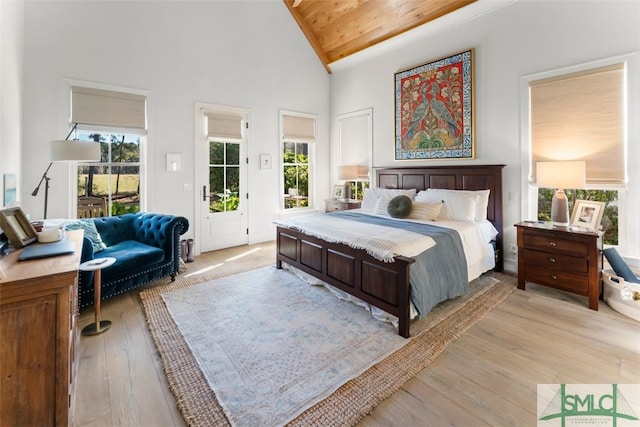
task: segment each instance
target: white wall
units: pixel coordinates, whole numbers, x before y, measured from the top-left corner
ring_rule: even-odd
[[[637,51],[640,49],[640,1],[558,1],[520,0],[506,5],[492,12],[417,40],[410,44],[335,72],[331,83],[331,108],[332,132],[337,126],[337,115],[356,110],[372,107],[374,111],[374,138],[373,167],[433,165],[434,161],[394,161],[394,73],[436,59],[471,48],[475,48],[475,127],[476,159],[463,161],[437,161],[437,164],[506,164],[504,171],[505,249],[515,242],[515,230],[511,225],[523,219],[520,202],[522,181],[520,111],[521,107],[520,86],[522,76],[542,71],[564,67]],[[507,252],[507,268],[513,271],[516,267],[513,256]],[[631,144],[638,145],[637,130],[628,137]],[[640,185],[631,188],[637,200],[640,195]],[[332,152],[337,152],[337,142],[332,140]],[[637,166],[639,158],[634,158],[629,164]],[[636,252],[639,244],[635,235]]]
[[[22,0],[14,1],[2,1],[0,3],[0,188],[2,188],[2,181],[4,174],[16,174],[19,180],[21,172],[22,111],[23,69],[23,37],[24,5]],[[3,194],[0,193],[0,206],[3,206]],[[18,180],[18,190],[22,187]]]
[[[22,197],[24,210],[41,214],[43,201],[42,196],[34,198],[29,195],[47,165],[47,140],[64,138],[68,130],[68,87],[70,79],[149,92],[149,127],[148,176],[149,202],[146,210],[186,216],[192,224],[187,235],[194,236],[195,200],[203,183],[195,182],[194,159],[194,104],[198,102],[249,108],[252,118],[249,147],[250,175],[250,240],[254,242],[274,239],[272,220],[279,215],[279,169],[259,170],[259,155],[265,153],[279,159],[278,109],[318,114],[318,184],[320,200],[328,195],[330,186],[326,171],[329,160],[329,77],[283,3],[279,0],[166,2],[162,1],[30,1],[25,4],[24,176]],[[49,217],[67,217],[69,213],[69,174],[64,165],[55,164],[52,170]],[[170,174],[164,170],[166,152],[183,153],[183,172]],[[193,191],[184,191],[184,184],[192,184]]]

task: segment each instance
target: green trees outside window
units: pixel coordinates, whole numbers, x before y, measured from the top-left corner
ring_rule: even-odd
[[[106,199],[109,207],[109,211],[112,216],[132,212],[139,212],[140,205],[140,136],[135,134],[128,134],[92,133],[79,131],[78,138],[82,140],[92,140],[101,144],[101,162],[79,164],[78,171],[77,193],[79,197],[101,197]]]
[[[565,190],[569,203],[569,210],[571,215],[576,200],[586,200],[602,202],[606,203],[601,223],[602,229],[604,232],[604,244],[611,245],[618,245],[618,191],[592,190]],[[547,221],[551,221],[551,203],[555,190],[553,189],[544,189],[540,188],[538,191],[538,220]]]
[[[298,142],[284,142],[283,147],[283,157],[284,189],[285,193],[284,200],[284,209],[309,207],[309,144]]]
[[[209,170],[210,212],[225,212],[234,211],[239,208],[240,198],[239,194],[240,188],[240,144],[236,142],[231,142],[211,141],[209,153]]]

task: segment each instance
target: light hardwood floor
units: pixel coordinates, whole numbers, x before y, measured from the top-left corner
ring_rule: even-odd
[[[422,371],[360,422],[359,426],[515,426],[536,425],[536,384],[617,384],[640,383],[640,323],[613,311],[601,300],[599,312],[588,310],[586,298],[527,283],[527,291],[517,290],[453,344],[429,367]],[[112,321],[112,329],[100,335],[80,338],[74,419],[73,426],[181,426],[185,424],[176,406],[138,300],[138,290],[102,302],[103,319]],[[179,277],[216,274],[232,274],[245,268],[247,264],[258,266],[275,262],[275,247],[273,243],[210,252],[199,256]],[[92,308],[82,311],[79,321],[80,328],[94,321]],[[167,283],[167,279],[156,282],[157,287]]]

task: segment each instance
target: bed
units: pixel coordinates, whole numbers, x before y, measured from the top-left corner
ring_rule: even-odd
[[[276,241],[277,245],[276,268],[282,268],[285,263],[310,275],[398,318],[398,333],[407,339],[410,335],[411,288],[410,279],[410,268],[416,261],[415,257],[395,256],[392,262],[385,262],[369,254],[366,250],[356,249],[341,243],[330,242],[291,228],[279,225],[276,228]],[[472,165],[468,166],[444,166],[393,168],[376,169],[376,187],[391,189],[414,189],[418,191],[430,188],[439,189],[468,190],[490,190],[487,208],[487,219],[498,232],[493,242],[495,257],[495,271],[502,271],[503,264],[502,170],[505,165]]]

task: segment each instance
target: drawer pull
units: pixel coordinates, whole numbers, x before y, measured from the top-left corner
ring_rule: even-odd
[[[552,257],[550,259],[549,257],[549,262],[554,263],[556,263],[556,259]]]
[[[549,244],[551,247],[555,247],[557,246],[556,242],[549,242]]]
[[[555,275],[551,275],[551,277],[553,280],[557,280],[558,278],[558,276],[554,274]]]

